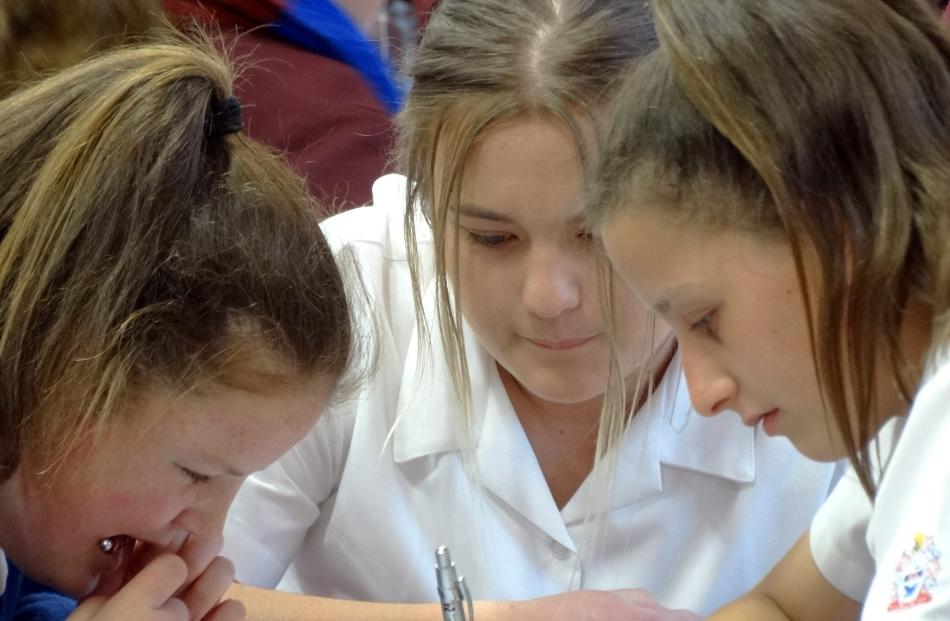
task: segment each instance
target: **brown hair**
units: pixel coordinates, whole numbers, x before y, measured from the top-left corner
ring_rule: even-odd
[[[522,115],[536,115],[562,121],[574,131],[580,153],[585,155],[580,122],[591,119],[628,63],[657,45],[647,3],[616,0],[443,0],[432,15],[408,68],[413,85],[398,121],[401,168],[409,178],[406,202],[406,240],[412,266],[420,339],[427,341],[429,333],[421,302],[421,278],[416,245],[416,216],[420,210],[433,230],[435,246],[435,271],[439,329],[462,412],[466,412],[471,397],[461,329],[462,321],[458,300],[462,286],[455,273],[448,274],[457,261],[447,256],[447,228],[458,224],[450,215],[458,201],[463,170],[473,146],[486,129]],[[436,166],[442,173],[441,187],[435,187]]]
[[[342,279],[319,227],[302,181],[277,158],[241,134],[217,132],[212,115],[231,94],[231,70],[207,43],[172,42],[109,52],[20,91],[0,103],[0,401],[0,478],[7,478],[26,449],[55,459],[76,438],[102,429],[132,408],[120,407],[141,389],[156,385],[187,391],[211,380],[258,391],[275,381],[305,381],[316,372],[338,379],[350,361],[351,329]]]
[[[161,0],[4,0],[0,5],[0,94],[7,93],[45,73],[71,66],[95,54],[116,46],[140,40],[163,26]]]
[[[898,330],[909,298],[920,298],[942,316],[950,307],[950,210],[950,43],[931,6],[922,0],[737,0],[699,3],[687,0],[657,0],[653,6],[662,49],[632,71],[614,106],[612,129],[604,147],[591,212],[601,221],[620,208],[660,209],[685,223],[738,228],[787,241],[792,249],[808,318],[815,367],[822,393],[866,490],[873,491],[870,461],[864,449],[876,432],[874,384],[877,365],[885,363],[904,398],[910,400],[907,363],[898,344]],[[804,254],[814,253],[820,272],[816,284],[805,281]],[[938,326],[937,343],[950,337],[945,317]],[[876,354],[884,346],[883,362]]]

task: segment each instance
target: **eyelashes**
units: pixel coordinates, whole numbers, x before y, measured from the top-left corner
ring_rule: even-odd
[[[499,248],[510,244],[519,240],[517,236],[509,233],[493,232],[477,232],[463,227],[461,228],[467,240],[476,245],[488,248]],[[579,242],[586,244],[594,241],[594,236],[592,232],[583,230],[577,233],[576,238]]]
[[[689,331],[712,336],[717,336],[715,321],[716,317],[716,311],[709,311],[698,320],[689,324]]]
[[[181,472],[189,479],[191,483],[199,484],[204,483],[210,480],[210,476],[198,473],[185,467],[179,465],[178,467]]]
[[[502,246],[515,239],[514,235],[501,233],[477,233],[467,229],[463,229],[468,240],[477,245],[490,248],[494,248]]]

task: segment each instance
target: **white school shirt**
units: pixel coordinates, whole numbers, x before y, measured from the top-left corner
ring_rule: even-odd
[[[692,411],[677,355],[649,404],[635,417],[625,437],[606,514],[595,525],[600,539],[589,541],[592,532],[583,498],[592,485],[591,477],[559,511],[500,379],[494,362],[465,327],[466,354],[471,378],[474,417],[480,422],[474,464],[481,489],[466,476],[455,426],[459,417],[442,348],[434,346],[429,367],[420,364],[402,222],[404,179],[388,175],[374,184],[374,206],[347,212],[325,221],[324,229],[335,251],[356,259],[375,313],[380,350],[377,373],[358,396],[324,414],[308,436],[273,466],[249,479],[238,494],[225,528],[225,554],[235,562],[239,582],[329,597],[378,602],[437,602],[433,551],[447,544],[475,599],[520,600],[578,589],[645,588],[663,604],[706,614],[754,586],[804,531],[833,484],[835,466],[807,461],[784,439],[769,439],[732,414],[706,419]],[[431,236],[420,239],[420,255],[431,258]],[[434,301],[430,287],[425,301],[433,318]],[[403,416],[386,444],[398,412]]]
[[[0,549],[0,596],[2,596],[5,591],[6,581],[7,583],[8,571],[5,556],[2,549]]]
[[[950,362],[943,362],[934,369],[917,394],[910,414],[895,427],[896,442],[892,451],[885,449],[886,462],[873,506],[852,474],[843,478],[841,484],[817,516],[811,529],[812,554],[821,572],[836,588],[858,601],[864,602],[861,620],[917,620],[950,619],[950,561],[942,556],[950,551]],[[893,438],[887,438],[881,445],[893,444]]]

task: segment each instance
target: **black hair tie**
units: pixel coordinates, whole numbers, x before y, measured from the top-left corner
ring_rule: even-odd
[[[242,117],[241,105],[236,97],[231,96],[223,100],[213,98],[211,105],[211,113],[209,121],[209,135],[216,137],[221,137],[229,134],[241,132],[244,127]]]

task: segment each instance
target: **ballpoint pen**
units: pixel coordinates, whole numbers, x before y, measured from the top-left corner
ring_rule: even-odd
[[[464,578],[457,576],[457,571],[446,546],[439,546],[436,551],[436,563],[435,567],[439,597],[442,607],[443,621],[474,621],[474,612],[472,598],[467,584]],[[466,605],[463,609],[463,601]]]

